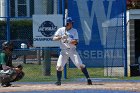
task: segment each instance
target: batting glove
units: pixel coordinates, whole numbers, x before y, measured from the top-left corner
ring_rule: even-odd
[[[67,39],[68,37],[68,35],[64,35],[63,34],[62,39]]]

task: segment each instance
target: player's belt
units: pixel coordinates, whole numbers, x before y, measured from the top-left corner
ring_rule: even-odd
[[[63,50],[75,50],[75,48],[67,48],[65,49],[60,49]]]
[[[70,49],[72,48],[67,48],[65,49],[61,49],[64,50]]]

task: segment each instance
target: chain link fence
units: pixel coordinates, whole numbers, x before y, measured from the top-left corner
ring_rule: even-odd
[[[0,49],[2,49],[2,45],[1,44],[5,41],[10,40],[14,45],[14,49],[12,57],[13,58],[12,62],[14,66],[21,64],[24,66],[25,77],[24,77],[23,81],[41,81],[44,79],[45,81],[50,80],[54,80],[50,78],[55,75],[55,66],[58,55],[58,48],[51,48],[50,52],[45,56],[44,55],[45,53],[49,48],[38,48],[33,46],[33,23],[32,16],[35,15],[39,15],[58,14],[62,14],[62,0],[0,0],[0,6],[1,10],[0,17]],[[27,47],[26,49],[21,49],[21,44],[24,43],[28,46]],[[47,70],[42,68],[46,68],[43,65],[48,65],[47,71],[44,70]],[[50,61],[46,59],[50,59],[48,57],[51,56],[51,64]],[[45,64],[43,63],[47,61],[49,61],[49,64]],[[45,79],[47,75],[48,76],[47,79]],[[46,57],[48,55],[50,56],[47,57]]]
[[[24,67],[25,77],[21,80],[24,81],[33,81],[31,82],[38,81],[52,81],[56,80],[56,65],[57,59],[59,55],[60,50],[58,48],[34,47],[33,44],[33,23],[32,16],[35,15],[39,15],[58,14],[63,14],[64,8],[67,7],[68,0],[65,1],[67,2],[63,2],[66,0],[1,0],[0,2],[1,8],[0,21],[0,44],[5,41],[8,40],[12,41],[14,43],[13,60],[13,65],[22,64]],[[70,68],[69,66],[70,64],[68,63],[65,70],[68,73],[64,73],[66,77],[64,78],[71,79],[84,78],[84,76],[81,72],[81,71],[76,68]],[[104,68],[102,67],[91,68],[93,67],[89,68],[88,68],[91,78],[96,77],[107,77],[109,76],[104,76]],[[27,44],[27,49],[21,49],[21,43],[23,43]],[[108,38],[109,39],[112,37]]]

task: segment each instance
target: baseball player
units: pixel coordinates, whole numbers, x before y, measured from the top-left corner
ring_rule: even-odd
[[[19,66],[15,67],[10,68],[10,67],[6,69],[0,70],[0,80],[1,86],[6,87],[8,87],[12,85],[12,84],[9,83],[14,82],[20,80],[24,77],[24,72],[21,70],[23,69],[22,65],[17,65]]]
[[[9,42],[10,41],[6,41],[2,43],[2,52],[0,54],[0,70],[6,69],[10,69],[8,68],[13,67],[12,62],[12,55],[13,47],[13,43]],[[5,85],[9,86],[12,84],[8,83]]]
[[[71,17],[67,17],[66,22],[66,26],[64,27],[59,28],[54,35],[53,40],[57,40],[60,41],[60,45],[61,51],[58,59],[56,68],[57,70],[57,82],[55,84],[59,86],[60,84],[61,86],[61,82],[62,72],[63,68],[68,61],[69,57],[70,58],[78,69],[82,69],[81,70],[84,74],[87,79],[87,83],[88,85],[92,85],[92,82],[90,78],[87,70],[85,65],[83,64],[79,55],[76,50],[76,46],[78,43],[78,38],[79,40],[77,30],[73,28],[73,22],[74,22]]]

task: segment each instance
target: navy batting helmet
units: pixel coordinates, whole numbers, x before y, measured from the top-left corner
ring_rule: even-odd
[[[72,18],[71,17],[67,17],[66,22],[67,23],[73,23],[74,22]]]

